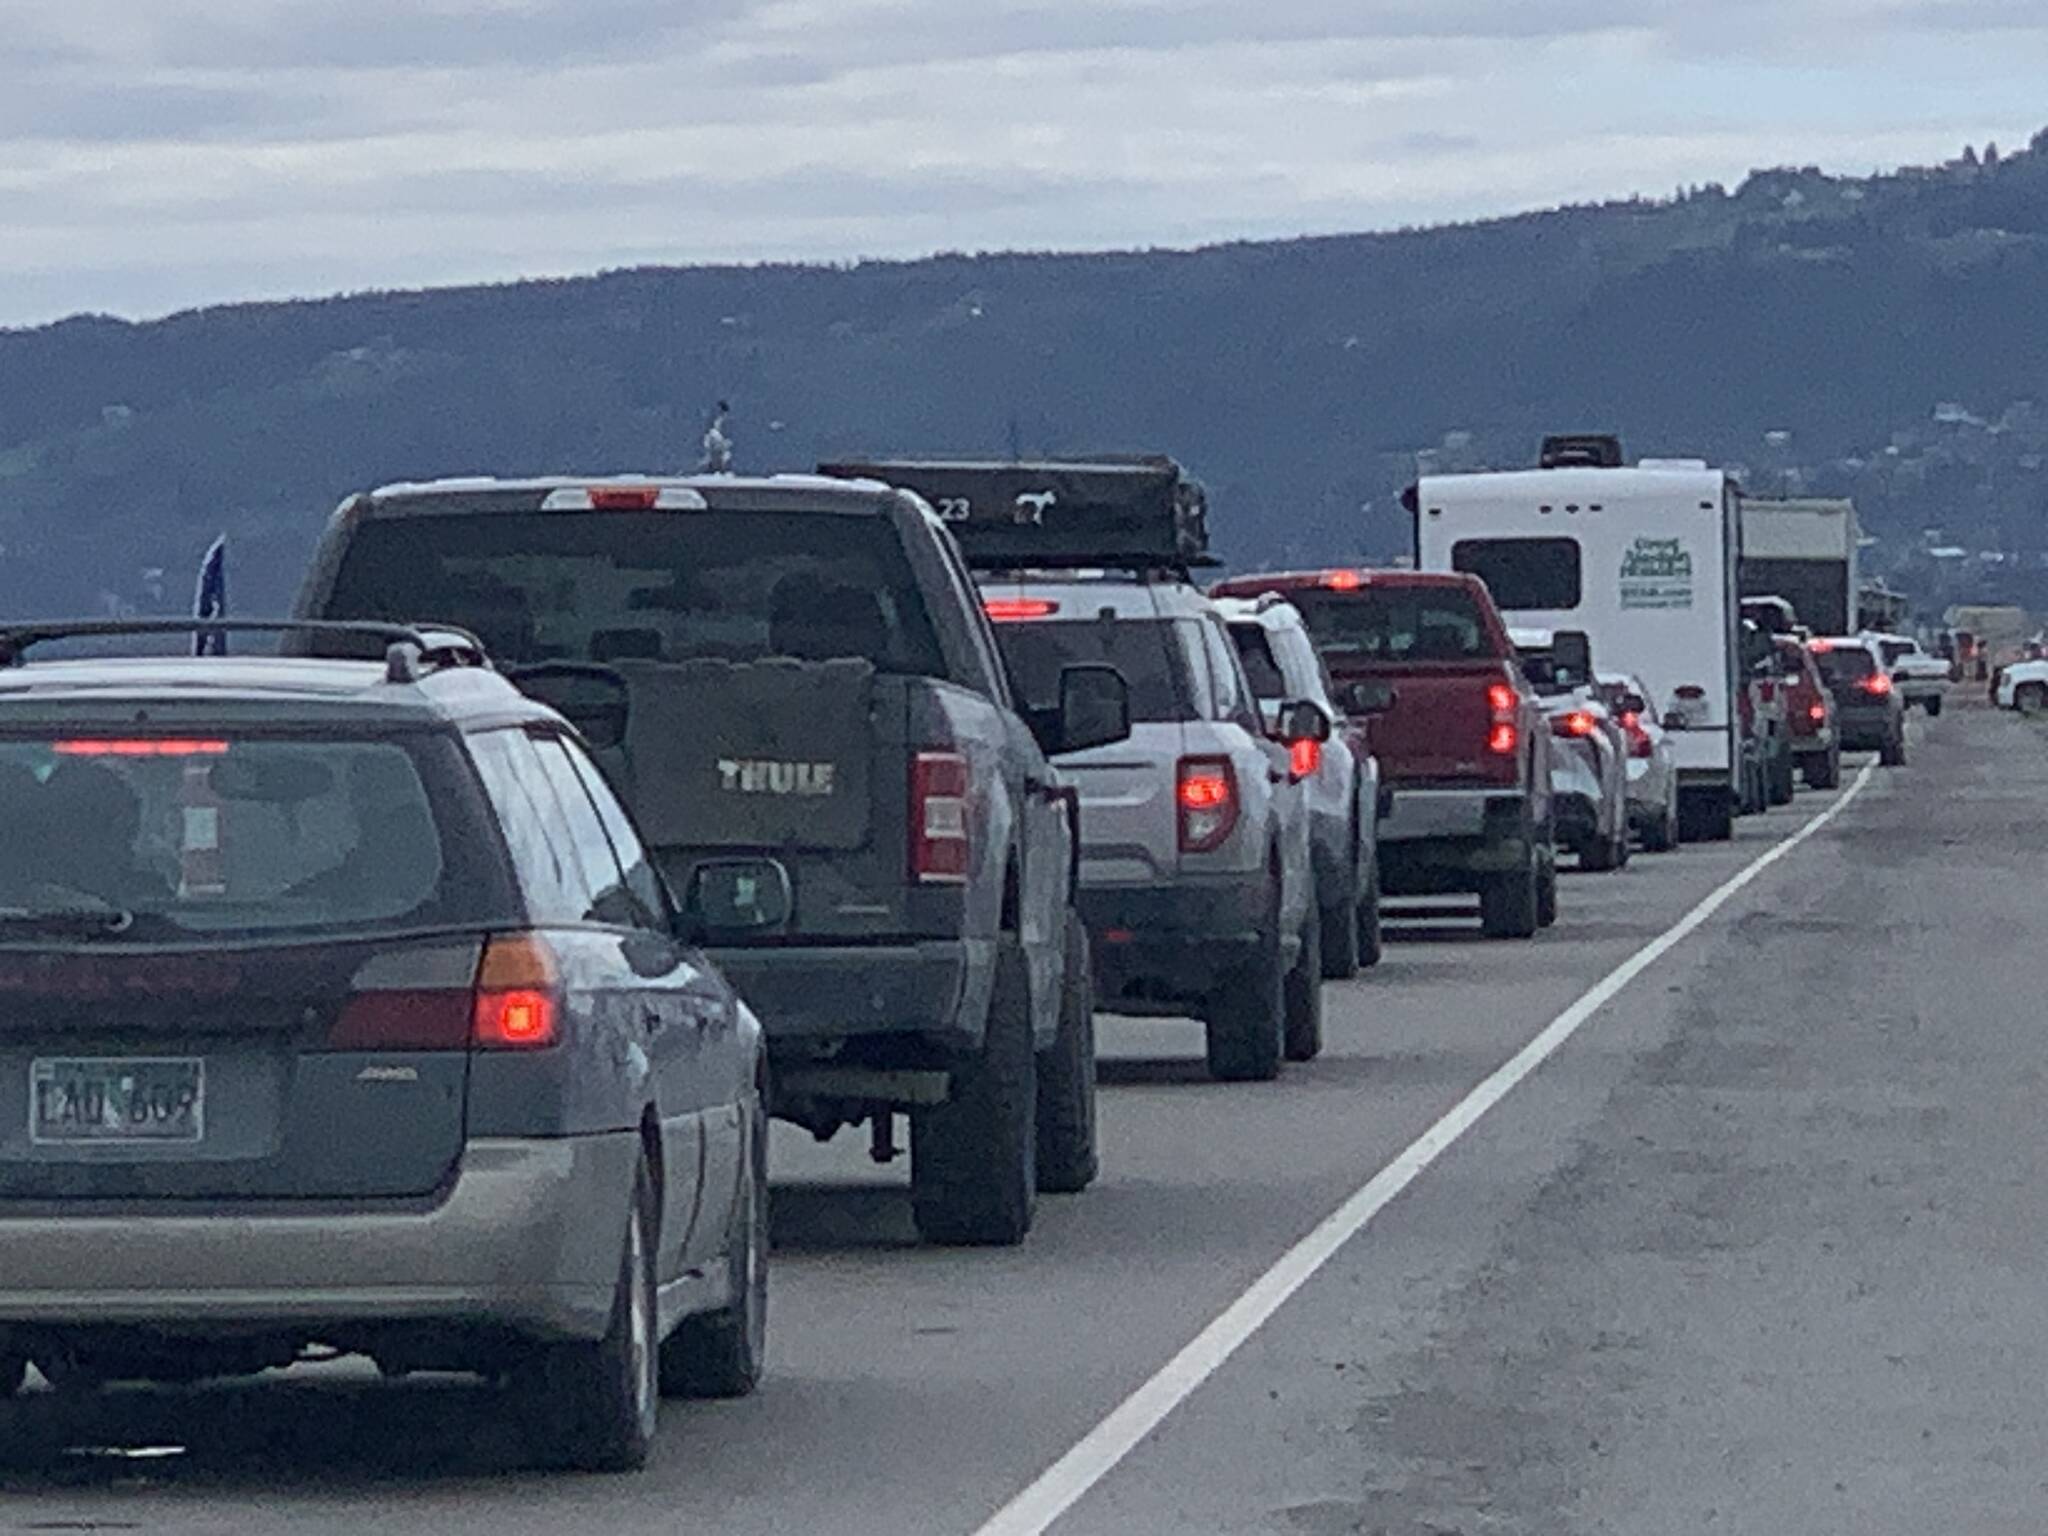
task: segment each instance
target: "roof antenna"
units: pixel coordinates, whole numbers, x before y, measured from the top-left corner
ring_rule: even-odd
[[[725,430],[730,410],[729,402],[721,399],[702,439],[703,456],[700,465],[701,472],[716,474],[731,473],[734,444]]]

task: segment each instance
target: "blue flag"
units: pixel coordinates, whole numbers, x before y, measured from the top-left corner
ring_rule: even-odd
[[[227,611],[227,600],[225,570],[226,538],[224,533],[208,548],[200,570],[195,596],[194,615],[197,619],[225,618]],[[193,647],[194,656],[224,656],[228,653],[226,632],[201,630],[195,633]]]

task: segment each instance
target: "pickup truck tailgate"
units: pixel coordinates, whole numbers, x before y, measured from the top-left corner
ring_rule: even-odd
[[[1396,784],[1468,779],[1489,771],[1488,737],[1495,720],[1487,690],[1502,680],[1498,664],[1480,667],[1460,665],[1371,672],[1339,671],[1338,683],[1364,677],[1390,685],[1394,693],[1393,708],[1373,719],[1371,742],[1386,782]]]

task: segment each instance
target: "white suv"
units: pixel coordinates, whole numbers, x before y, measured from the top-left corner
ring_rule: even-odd
[[[1312,857],[1320,919],[1324,979],[1345,980],[1380,961],[1382,950],[1376,835],[1381,774],[1363,725],[1340,730],[1327,744],[1307,739],[1293,749],[1293,769],[1304,785],[1309,809]],[[1329,679],[1300,613],[1285,597],[1273,592],[1256,598],[1217,599],[1270,732],[1279,730],[1281,712],[1291,701],[1308,700],[1336,716]]]
[[[1083,660],[1117,667],[1130,688],[1131,735],[1126,742],[1057,759],[1082,804],[1080,910],[1092,937],[1099,1002],[1107,1012],[1196,1015],[1206,1023],[1209,1071],[1223,1080],[1271,1079],[1284,1059],[1311,1060],[1321,1047],[1322,913],[1314,897],[1307,794],[1293,770],[1292,742],[1329,739],[1332,717],[1315,700],[1289,700],[1271,730],[1215,604],[1183,579],[1064,571],[1008,573],[982,579],[984,600],[1018,692],[1029,708],[1051,699],[1062,669]]]

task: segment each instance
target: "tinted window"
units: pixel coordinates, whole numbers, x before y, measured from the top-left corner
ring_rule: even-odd
[[[1275,655],[1266,630],[1258,623],[1245,622],[1230,624],[1231,635],[1247,678],[1256,697],[1267,701],[1284,699],[1287,694],[1287,684],[1280,664]]]
[[[496,811],[531,920],[539,924],[575,924],[595,920],[603,893],[619,884],[617,874],[607,875],[563,824],[563,812],[547,779],[536,742],[522,730],[510,729],[481,734],[471,738],[472,757]]]
[[[1263,729],[1235,650],[1226,635],[1220,618],[1201,623],[1201,633],[1216,694],[1215,718],[1238,723],[1255,735],[1261,734]]]
[[[1916,643],[1904,641],[1884,641],[1880,646],[1886,666],[1895,664],[1903,657],[1914,652],[1917,648]]]
[[[652,927],[667,928],[670,908],[663,885],[628,814],[599,769],[574,742],[562,742],[562,746],[589,795],[625,875],[627,891],[637,905],[639,919]]]
[[[812,513],[665,513],[432,515],[364,521],[348,544],[325,617],[453,622],[476,631],[499,661],[656,659],[866,658],[888,673],[944,675],[943,661],[923,601],[892,525],[878,516]]]
[[[1452,546],[1452,569],[1479,577],[1488,587],[1496,604],[1503,611],[1576,609],[1581,599],[1581,552],[1577,541],[1566,538],[1515,538],[1461,541]]]
[[[134,914],[126,933],[137,942],[192,933],[227,936],[307,929],[321,933],[489,920],[503,914],[502,881],[479,856],[476,828],[458,807],[460,785],[452,746],[329,739],[253,740],[209,733],[166,752],[97,738],[9,740],[0,750],[0,906],[35,911],[105,907]]]
[[[1079,621],[1006,623],[997,626],[997,637],[1010,667],[1012,679],[1027,707],[1040,710],[1058,705],[1060,674],[1066,666],[1088,663],[1109,664],[1122,674],[1129,688],[1132,720],[1151,723],[1193,719],[1191,687],[1185,655],[1169,621],[1100,619]]]
[[[1292,597],[1320,651],[1339,662],[1375,661],[1388,663],[1490,659],[1496,654],[1478,603],[1468,591],[1439,587],[1413,587],[1350,592],[1302,591]]]
[[[1863,646],[1833,648],[1816,653],[1815,660],[1823,678],[1831,689],[1839,690],[1879,671],[1875,656]]]

